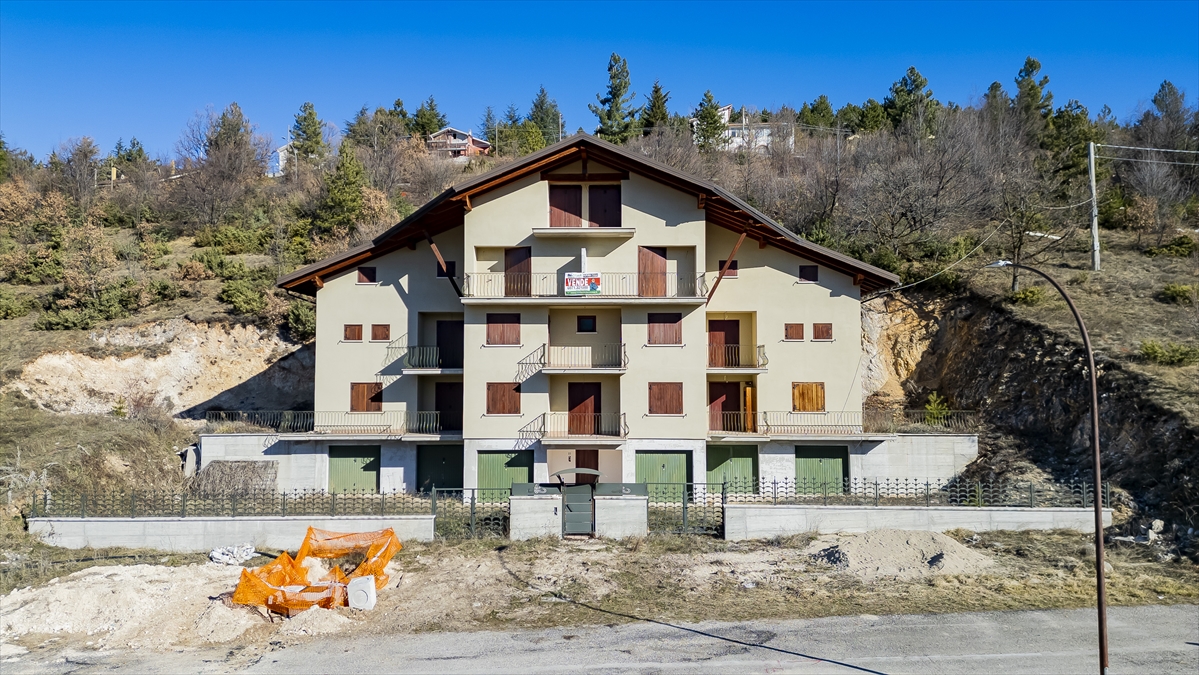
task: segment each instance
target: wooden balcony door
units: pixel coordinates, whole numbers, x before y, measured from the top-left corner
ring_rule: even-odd
[[[582,185],[550,185],[549,190],[550,212],[550,227],[570,227],[575,228],[582,227]]]
[[[736,382],[709,382],[709,430],[716,431],[745,431],[745,422],[740,403],[740,384]]]
[[[439,414],[441,431],[461,431],[463,415],[463,382],[436,382],[435,387],[435,407]]]
[[[594,382],[569,382],[568,387],[568,434],[573,435],[596,435],[600,432],[599,415],[601,408],[601,384]]]
[[[732,368],[740,366],[740,333],[738,320],[714,320],[709,320],[709,366],[717,368]]]
[[[531,247],[505,248],[505,280],[504,285],[506,297],[527,297],[531,295]]]
[[[464,352],[464,320],[438,320],[436,324],[436,340],[440,361],[438,368],[462,368]]]
[[[597,449],[580,449],[575,451],[576,462],[575,463],[576,468],[583,468],[599,470],[599,458]],[[585,474],[575,474],[577,484],[593,484],[597,482],[597,476]]]
[[[667,255],[665,247],[639,247],[638,260],[638,295],[642,297],[665,297],[667,293]]]

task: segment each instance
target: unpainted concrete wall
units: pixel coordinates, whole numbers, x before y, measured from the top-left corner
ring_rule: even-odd
[[[433,515],[411,515],[407,516],[301,517],[279,517],[99,518],[34,518],[29,520],[29,531],[50,545],[74,549],[88,547],[114,547],[147,548],[176,552],[203,552],[218,547],[239,545],[249,542],[259,548],[296,550],[302,542],[309,527],[340,532],[368,532],[392,528],[401,540],[429,541],[433,539],[434,519]]]
[[[596,536],[617,539],[631,537],[645,537],[648,532],[648,496],[595,496],[595,520]]]
[[[872,507],[729,504],[724,507],[725,539],[734,541],[767,538],[813,532],[863,532],[880,529],[899,529],[943,532],[954,529],[977,531],[1002,530],[1041,530],[1064,529],[1091,531],[1095,525],[1093,509],[1077,508]],[[1104,525],[1111,525],[1111,509],[1104,509]]]
[[[522,540],[548,536],[560,537],[562,532],[562,495],[546,495],[542,496],[510,496],[510,540]]]

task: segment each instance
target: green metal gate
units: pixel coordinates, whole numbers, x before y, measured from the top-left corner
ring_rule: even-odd
[[[463,485],[463,469],[464,465],[462,445],[418,445],[417,450],[417,479],[416,488],[418,492],[427,493],[433,488],[461,489]]]
[[[378,492],[380,458],[380,446],[329,446],[329,491],[333,493],[350,491],[363,492]]]
[[[796,446],[795,452],[796,472],[796,492],[803,494],[823,493],[827,494],[841,494],[844,489],[845,480],[848,476],[848,446]]]
[[[758,492],[758,447],[752,446],[707,446],[707,482],[726,484],[726,490],[730,493],[753,494]]]
[[[590,534],[594,532],[594,510],[593,487],[590,483],[585,485],[566,486],[563,491],[563,534]]]
[[[676,485],[668,492],[660,492],[656,496],[651,490],[650,501],[665,499],[672,501],[680,500],[684,492],[684,484],[688,483],[691,472],[691,453],[687,451],[669,451],[665,452],[636,452],[635,478],[637,483],[666,483]]]
[[[485,502],[507,499],[513,483],[531,483],[533,470],[533,451],[502,452],[478,452],[478,486],[480,490],[480,499]]]

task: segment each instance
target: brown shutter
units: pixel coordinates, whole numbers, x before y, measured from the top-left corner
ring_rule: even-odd
[[[351,394],[350,411],[355,412],[375,412],[382,411],[382,384],[377,382],[370,383],[351,383]]]
[[[665,297],[667,292],[667,251],[665,247],[638,247],[638,295],[642,297]]]
[[[797,412],[823,412],[825,408],[825,392],[824,383],[793,383],[793,410]]]
[[[831,323],[813,323],[813,340],[833,340],[833,334],[832,330],[833,326]]]
[[[621,227],[621,189],[619,185],[590,185],[589,190],[589,218],[591,227]]]
[[[505,382],[501,383],[487,383],[487,397],[486,406],[487,414],[520,414],[520,387],[518,383]]]
[[[487,345],[520,345],[520,313],[487,313]]]
[[[344,341],[362,341],[363,329],[362,325],[352,324],[346,324],[343,328]]]
[[[648,344],[682,344],[681,320],[681,313],[648,313]]]
[[[505,248],[505,297],[529,297],[532,291],[531,256],[531,247]]]
[[[582,227],[582,186],[576,185],[550,185],[549,190],[550,212],[550,227]]]
[[[804,324],[800,323],[787,323],[785,326],[784,340],[804,340]]]
[[[357,283],[376,283],[376,267],[359,267],[357,270]]]
[[[371,327],[371,340],[376,341],[386,341],[390,340],[390,324],[373,324]]]
[[[649,394],[649,414],[663,415],[668,414],[683,414],[682,389],[682,383],[676,382],[650,382],[648,386]]]

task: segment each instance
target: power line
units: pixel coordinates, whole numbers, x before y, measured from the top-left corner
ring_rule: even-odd
[[[1127,161],[1147,163],[1151,163],[1186,166],[1199,166],[1199,163],[1176,162],[1161,160],[1145,159],[1103,156],[1097,155],[1096,158],[1123,161]]]
[[[983,240],[972,250],[963,257],[932,275],[924,279],[908,284],[880,291],[869,296],[863,299],[863,302],[891,293],[923,283],[936,277],[951,269],[971,256],[981,248],[984,244],[1004,227],[1004,224],[1000,224]]]
[[[1199,151],[1170,149],[1140,147],[1134,146],[1126,146],[1103,144],[1094,144],[1098,147],[1104,147],[1124,149],[1138,150],[1158,152],[1169,152],[1195,154],[1199,154]]]
[[[1048,210],[1055,210],[1075,208],[1081,206],[1089,204],[1093,201],[1089,198],[1085,200],[1076,204],[1071,205],[1067,206],[1040,206],[1036,207]]]

